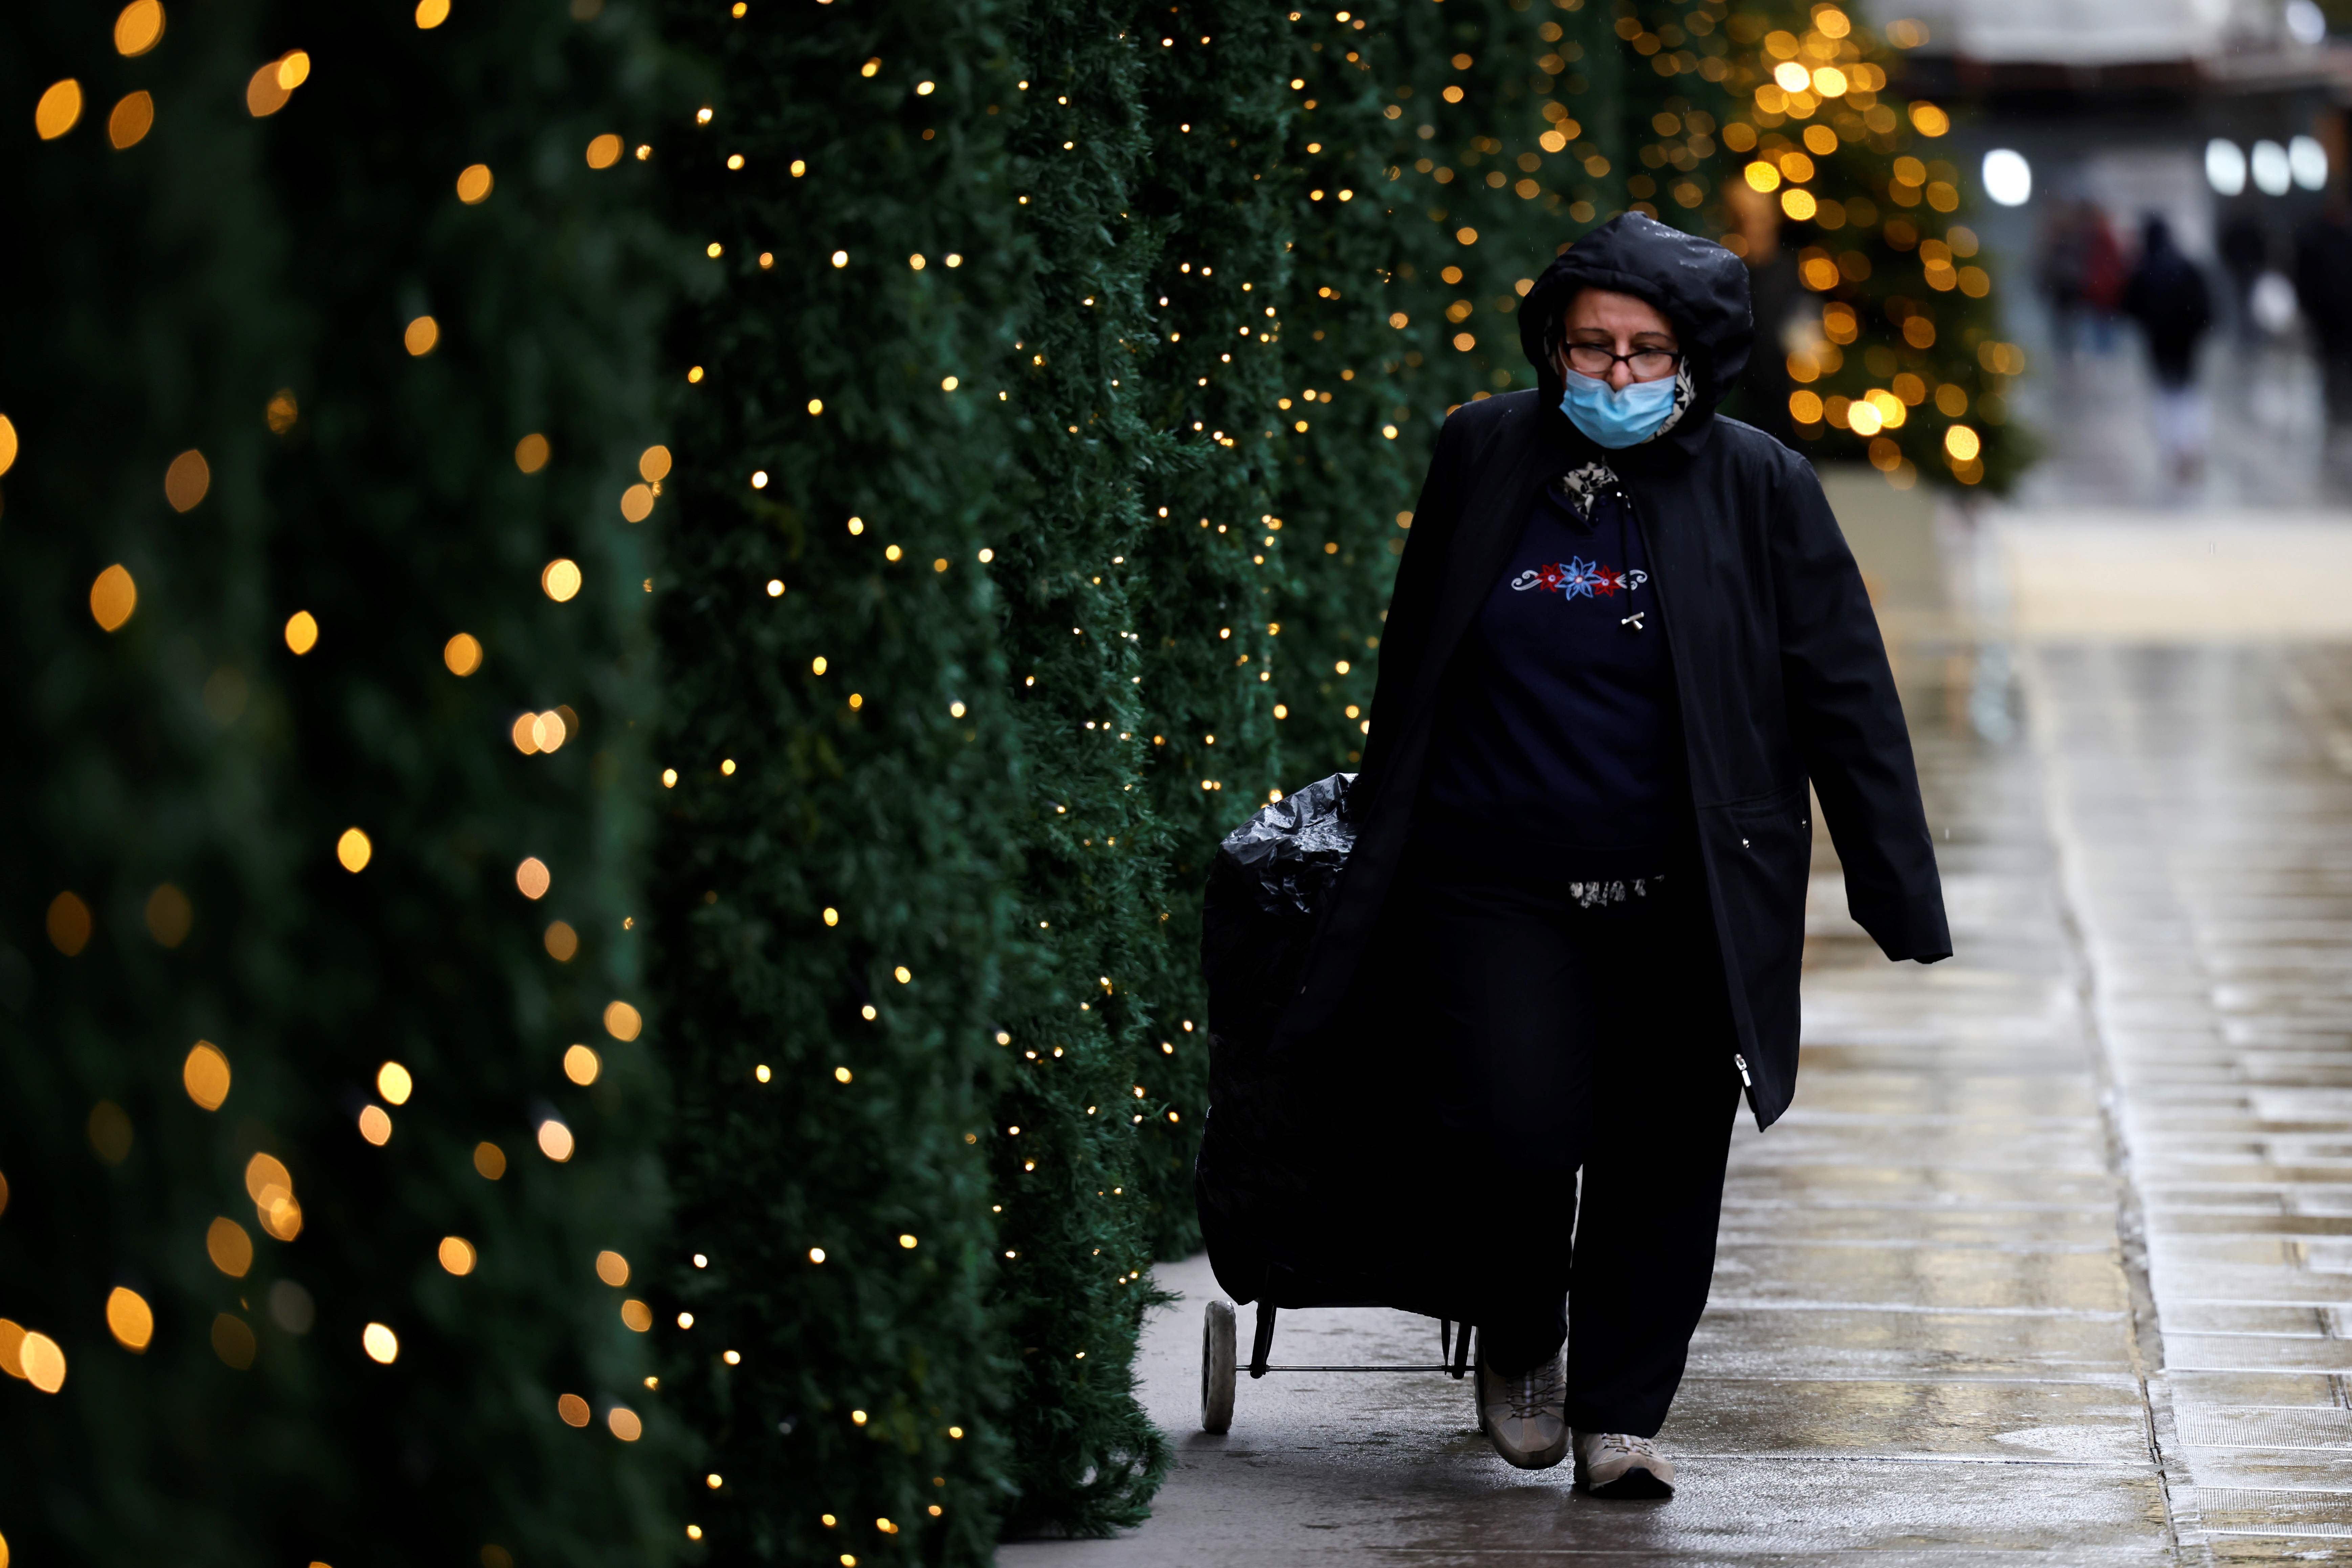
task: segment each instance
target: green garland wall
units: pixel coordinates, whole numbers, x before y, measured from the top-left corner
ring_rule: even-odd
[[[1132,1398],[1130,1366],[1152,1260],[1195,1245],[1189,1169],[1204,1101],[1196,892],[1217,838],[1268,795],[1347,761],[1393,549],[1435,423],[1495,374],[1440,335],[1458,257],[1486,257],[1503,296],[1558,246],[1556,213],[1477,185],[1474,245],[1394,199],[1417,140],[1389,91],[1451,25],[1401,5],[1360,27],[1230,5],[894,7],[786,18],[679,6],[669,24],[707,76],[669,184],[673,225],[704,275],[669,343],[681,474],[660,502],[666,841],[656,856],[657,1027],[672,1048],[680,1113],[671,1152],[691,1329],[667,1380],[710,1445],[694,1518],[709,1544],[760,1558],[975,1552],[997,1530],[1097,1531],[1139,1520],[1168,1456]],[[1432,104],[1457,75],[1517,109],[1529,146],[1543,128],[1505,55],[1425,84]],[[1531,33],[1538,23],[1501,4],[1479,26]]]
[[[646,46],[622,16],[575,25],[560,7],[467,7],[428,30],[404,5],[337,10],[226,0],[169,8],[159,41],[140,9],[26,3],[0,20],[0,195],[16,219],[0,355],[0,586],[10,835],[0,956],[0,1465],[11,1478],[0,1525],[18,1562],[647,1563],[682,1546],[666,1504],[677,1434],[644,1385],[646,1342],[597,1269],[656,1271],[662,1187],[652,1148],[661,1076],[606,1005],[641,996],[630,916],[646,811],[635,723],[648,692],[641,550],[616,504],[652,426],[643,172],[587,167],[589,139],[638,117],[625,83]],[[562,714],[561,747],[526,757],[509,736],[518,716]],[[558,603],[541,575],[559,557],[583,584]],[[593,1086],[566,1076],[573,1044],[598,1053]],[[461,679],[444,649],[461,632],[481,650]],[[553,457],[526,475],[513,455],[531,432]],[[460,200],[461,170],[491,171],[486,200]],[[518,886],[528,857],[552,874],[536,900]]]
[[[670,8],[665,25],[705,71],[700,97],[674,105],[667,189],[681,254],[700,270],[665,345],[679,469],[648,524],[664,541],[655,595],[664,649],[664,716],[647,776],[662,817],[654,870],[656,1029],[666,1041],[678,1108],[668,1148],[679,1257],[675,1288],[694,1326],[672,1336],[665,1385],[707,1445],[686,1515],[717,1559],[802,1563],[889,1549],[979,1562],[992,1542],[1012,1450],[1000,1415],[1013,1373],[995,1308],[988,1160],[1008,1014],[1036,984],[1038,946],[1022,936],[1021,846],[1032,825],[998,591],[983,561],[1016,545],[1020,474],[995,400],[1035,257],[1017,239],[1003,119],[1010,14],[1000,7],[898,5],[735,18],[700,4]]]

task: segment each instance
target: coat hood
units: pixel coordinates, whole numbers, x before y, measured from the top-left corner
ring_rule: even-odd
[[[1555,410],[1564,393],[1559,373],[1550,362],[1546,345],[1574,295],[1591,286],[1635,296],[1655,307],[1674,324],[1694,381],[1692,405],[1659,443],[1690,454],[1705,443],[1718,404],[1734,388],[1748,361],[1754,334],[1748,267],[1729,250],[1637,213],[1625,213],[1598,227],[1558,257],[1535,283],[1519,312],[1523,348],[1537,371],[1544,407]],[[1638,446],[1615,456],[1639,453]]]

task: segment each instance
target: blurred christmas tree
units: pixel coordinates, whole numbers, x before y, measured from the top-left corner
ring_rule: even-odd
[[[1618,0],[1617,32],[1646,67],[1628,69],[1624,139],[1645,171],[1628,183],[1637,207],[1722,240],[1750,264],[1759,338],[1750,371],[1730,410],[1822,461],[1866,459],[1903,487],[1925,475],[1942,484],[2006,489],[2030,455],[2008,420],[2005,387],[2024,368],[2021,350],[1999,339],[1993,278],[1977,233],[1963,221],[1971,196],[1961,171],[1936,152],[1951,122],[1942,107],[1902,96],[1899,52],[1835,4],[1731,8],[1717,2],[1656,7]]]

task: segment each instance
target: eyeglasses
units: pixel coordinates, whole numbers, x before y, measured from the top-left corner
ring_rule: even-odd
[[[1627,363],[1637,380],[1656,380],[1675,372],[1685,357],[1678,351],[1657,349],[1638,349],[1629,354],[1616,354],[1605,344],[1570,343],[1564,348],[1570,366],[1580,373],[1595,377],[1607,377],[1618,362]]]

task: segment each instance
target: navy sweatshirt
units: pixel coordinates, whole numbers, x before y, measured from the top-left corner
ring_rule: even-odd
[[[1414,834],[1416,844],[1451,860],[1539,868],[1548,877],[1643,877],[1664,870],[1687,850],[1693,831],[1674,672],[1639,528],[1613,495],[1596,499],[1588,526],[1555,480],[1539,493],[1511,555],[1447,673]]]

